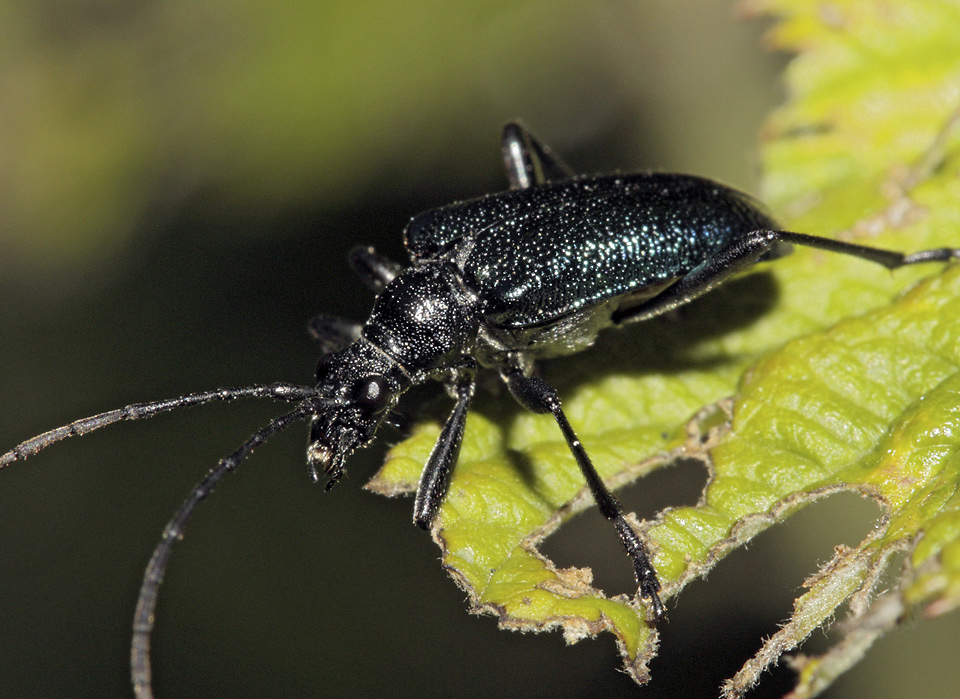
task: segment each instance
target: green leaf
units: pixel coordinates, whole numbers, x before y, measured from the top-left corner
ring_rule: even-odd
[[[838,548],[834,558],[810,578],[791,618],[725,686],[726,696],[740,696],[763,671],[848,602],[854,621],[846,637],[824,658],[800,660],[801,682],[797,696],[812,696],[853,663],[880,634],[913,608],[937,615],[957,605],[960,593],[960,267],[924,264],[890,273],[865,261],[819,251],[798,250],[790,258],[766,265],[681,310],[681,318],[659,318],[604,337],[590,351],[550,363],[545,370],[564,400],[567,414],[606,481],[617,488],[683,456],[701,459],[710,466],[710,480],[698,506],[666,510],[654,522],[634,523],[647,537],[668,598],[754,535],[820,498],[849,489],[877,500],[885,512],[876,529],[857,548]],[[782,16],[772,35],[779,46],[800,52],[787,71],[790,100],[769,122],[763,152],[767,198],[792,229],[906,251],[960,245],[960,111],[960,7],[943,3],[810,2],[757,0],[750,7]],[[468,592],[474,610],[496,614],[504,627],[523,630],[561,629],[570,643],[605,629],[615,634],[629,674],[643,682],[658,639],[642,604],[595,589],[588,569],[558,569],[537,550],[542,539],[591,502],[553,419],[523,413],[503,395],[481,400],[471,415],[459,464],[433,533],[450,574]],[[423,423],[397,448],[370,487],[391,494],[413,490],[440,427],[437,421]],[[873,602],[871,594],[894,552],[907,551],[899,589]],[[900,292],[931,273],[932,279]]]

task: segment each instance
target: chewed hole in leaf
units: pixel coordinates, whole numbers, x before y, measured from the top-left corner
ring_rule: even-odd
[[[802,583],[831,559],[836,545],[856,546],[871,532],[880,516],[880,510],[874,502],[849,492],[840,492],[808,506],[779,526],[769,528],[719,562],[706,578],[693,581],[683,591],[681,604],[670,604],[670,623],[660,626],[660,655],[651,665],[659,690],[665,682],[671,689],[665,696],[702,696],[705,688],[716,688],[757,652],[763,639],[775,633],[792,612],[795,599],[805,591]],[[749,696],[781,697],[795,684],[795,674],[784,662],[764,672],[763,681]],[[804,644],[804,651],[815,652],[825,649],[832,641],[832,635],[815,634]],[[678,678],[677,672],[691,677]]]
[[[636,584],[630,563],[612,526],[594,506],[586,511],[576,514],[540,544],[539,551],[559,567],[589,567],[593,574],[593,586],[610,596],[624,594],[632,596],[636,593]],[[668,507],[696,505],[706,483],[707,473],[703,464],[693,459],[681,459],[671,466],[656,470],[616,492],[626,512],[634,512],[641,521],[655,518],[658,512]]]
[[[723,599],[753,618],[766,619],[767,626],[755,640],[771,634],[792,613],[794,600],[805,591],[804,583],[832,559],[837,547],[856,548],[873,530],[882,514],[876,503],[853,492],[839,492],[807,506],[777,526],[766,530],[719,563],[706,580],[691,584],[689,591],[705,586],[707,597],[704,604],[715,604],[716,599]]]
[[[696,697],[715,698],[722,682],[735,673],[745,660],[756,651],[758,639],[769,632],[772,623],[769,617],[755,617],[745,613],[744,609],[731,604],[718,604],[709,581],[706,585],[698,584],[698,590],[691,588],[689,598],[685,590],[682,603],[670,609],[670,622],[659,629],[660,639],[659,655],[651,662],[651,672],[654,678],[650,688],[657,690],[652,696],[665,697]],[[770,669],[757,689],[750,696],[757,699],[778,699],[786,695],[795,683],[795,673],[784,663]],[[698,617],[693,608],[702,612]]]

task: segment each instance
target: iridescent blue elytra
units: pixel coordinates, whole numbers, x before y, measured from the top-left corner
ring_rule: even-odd
[[[298,402],[296,409],[270,422],[201,480],[168,524],[146,570],[135,614],[131,654],[132,681],[139,699],[152,697],[149,651],[158,590],[172,549],[197,505],[266,438],[299,420],[311,421],[307,468],[316,481],[324,474],[329,489],[344,473],[344,461],[353,451],[370,443],[394,406],[411,386],[430,380],[440,380],[456,402],[423,469],[414,504],[414,522],[423,528],[442,527],[438,516],[459,452],[479,368],[497,370],[516,400],[529,411],[552,414],[602,514],[611,521],[634,567],[639,596],[648,600],[653,621],[665,618],[660,584],[642,539],[628,523],[618,500],[603,483],[563,411],[556,391],[536,372],[538,360],[579,351],[590,345],[601,330],[653,317],[696,298],[758,260],[779,257],[794,243],[864,258],[893,269],[908,264],[957,259],[960,250],[928,250],[908,255],[779,229],[758,204],[745,194],[703,178],[671,173],[580,177],[521,126],[512,122],[503,129],[502,149],[511,191],[431,210],[414,218],[404,233],[411,264],[405,268],[359,246],[350,255],[354,268],[377,295],[370,317],[362,324],[320,314],[310,325],[321,349],[315,387],[280,384],[216,390],[130,406],[80,420],[30,439],[0,457],[0,469],[68,436],[81,435],[117,421],[140,419],[185,406],[249,396]]]
[[[479,298],[477,310],[486,322],[501,327],[541,326],[615,298],[617,303],[604,309],[608,313],[646,298],[666,282],[677,280],[750,231],[776,229],[776,224],[750,196],[703,178],[669,173],[585,177],[492,195],[428,211],[414,218],[405,231],[405,243],[414,264],[446,257],[457,267],[464,285]]]

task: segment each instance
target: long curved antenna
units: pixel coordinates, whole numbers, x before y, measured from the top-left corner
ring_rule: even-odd
[[[246,397],[269,398],[290,401],[298,401],[317,396],[316,388],[280,383],[240,388],[225,388],[185,395],[176,398],[144,403],[137,403],[82,419],[33,437],[0,456],[0,469],[15,461],[24,459],[57,442],[69,437],[83,435],[105,426],[121,421],[148,418],[167,411],[217,401],[228,401]]]
[[[162,581],[173,545],[182,537],[185,525],[199,503],[207,497],[222,477],[233,470],[258,446],[275,433],[316,413],[317,404],[307,400],[295,410],[273,420],[247,440],[239,449],[219,462],[200,483],[195,486],[186,500],[167,525],[146,569],[135,612],[131,648],[131,674],[135,695],[140,699],[152,699],[150,652],[150,638],[154,625],[154,615],[159,586]]]

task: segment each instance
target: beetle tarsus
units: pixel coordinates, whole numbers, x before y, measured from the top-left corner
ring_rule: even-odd
[[[665,609],[659,597],[661,586],[654,569],[650,562],[648,553],[642,540],[626,520],[622,512],[613,520],[622,542],[633,562],[639,597],[650,600],[654,620],[661,621],[666,619]]]

